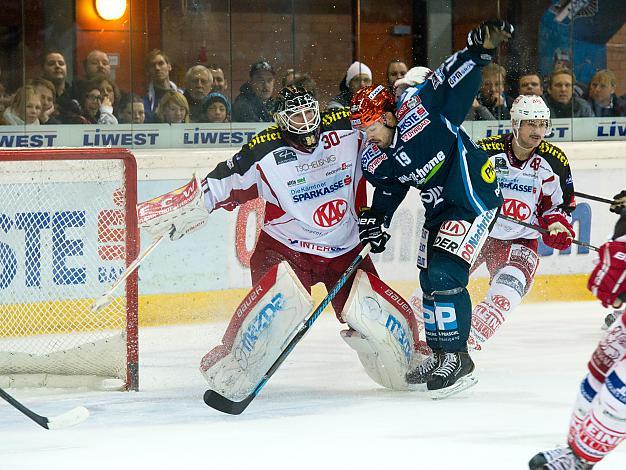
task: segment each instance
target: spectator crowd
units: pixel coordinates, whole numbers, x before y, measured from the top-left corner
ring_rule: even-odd
[[[249,66],[249,76],[232,103],[227,96],[228,85],[223,68],[218,65],[193,65],[185,72],[183,88],[171,81],[172,64],[167,54],[160,50],[151,50],[145,62],[148,80],[144,97],[120,89],[112,77],[110,59],[104,51],[94,50],[88,53],[82,64],[83,70],[82,78],[69,82],[65,58],[60,51],[49,51],[42,57],[40,76],[29,79],[24,86],[9,94],[0,81],[0,124],[9,125],[61,124],[182,123],[272,122],[275,104],[274,97],[281,86],[298,85],[317,96],[317,85],[312,76],[289,68],[281,78],[276,78],[276,70],[268,60],[260,59]],[[532,69],[521,72],[515,87],[507,79],[507,70],[501,65],[493,63],[483,68],[481,87],[465,120],[510,120],[510,110],[515,94],[508,90],[517,89],[517,94],[537,95],[542,97],[550,109],[552,118],[626,116],[626,96],[616,96],[616,75],[609,69],[597,70],[588,85],[577,82],[567,55],[557,51],[552,72],[546,78]],[[372,84],[372,71],[366,64],[357,61],[348,66],[338,88],[338,94],[327,103],[327,110],[347,106],[358,89]],[[403,60],[392,60],[387,67],[387,85],[391,88],[408,73],[429,73],[423,66],[410,69]]]

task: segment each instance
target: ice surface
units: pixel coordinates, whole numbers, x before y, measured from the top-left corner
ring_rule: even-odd
[[[432,401],[417,392],[390,392],[379,387],[367,377],[355,355],[339,337],[340,326],[331,313],[322,316],[245,412],[239,416],[223,415],[204,405],[202,397],[206,385],[197,368],[201,357],[222,336],[225,323],[143,329],[140,334],[140,393],[51,390],[9,390],[14,396],[38,413],[52,417],[82,404],[92,412],[88,420],[73,428],[60,431],[45,431],[5,403],[0,403],[0,470],[30,469],[147,469],[318,469],[322,470],[341,469],[523,469],[536,452],[563,443],[572,403],[587,360],[600,337],[605,312],[595,303],[523,304],[482,351],[473,354],[480,382],[473,389],[443,401]],[[626,443],[595,468],[602,469],[626,469]]]

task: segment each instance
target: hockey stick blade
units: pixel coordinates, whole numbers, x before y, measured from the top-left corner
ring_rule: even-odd
[[[227,398],[213,390],[207,390],[204,395],[204,402],[209,406],[221,412],[234,415],[238,415],[242,413],[254,399],[297,344],[304,336],[311,326],[330,302],[332,301],[338,292],[352,275],[371,249],[371,245],[367,244],[356,257],[341,277],[327,295],[306,320],[303,325],[258,383],[253,391],[245,398],[241,401],[235,401]]]
[[[50,430],[64,429],[78,424],[89,417],[89,411],[84,407],[80,406],[54,417],[48,417],[42,416],[34,412],[25,406],[2,389],[0,389],[0,396],[16,409],[21,412],[43,428]]]
[[[244,411],[257,394],[251,394],[242,401],[238,402],[229,399],[213,390],[207,390],[204,394],[204,403],[216,410],[227,414],[238,415]]]

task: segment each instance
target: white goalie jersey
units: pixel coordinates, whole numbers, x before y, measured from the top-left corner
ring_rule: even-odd
[[[541,142],[530,158],[522,162],[515,157],[512,150],[512,133],[480,140],[477,144],[489,154],[495,169],[504,200],[501,213],[506,216],[534,225],[538,225],[538,217],[557,212],[569,219],[569,215],[575,208],[574,188],[569,163],[564,153],[557,147],[545,141]],[[499,218],[490,233],[490,237],[502,240],[527,239],[535,239],[540,237],[540,233],[530,228]]]
[[[351,129],[348,112],[343,109],[322,116],[320,142],[311,154],[288,145],[283,139],[278,128],[273,126],[259,133],[232,158],[221,163],[202,180],[205,204],[209,212],[219,208],[230,210],[247,201],[260,197],[266,201],[265,216],[263,230],[273,238],[296,251],[332,258],[347,253],[359,243],[357,223],[358,208],[366,203],[365,182],[362,177],[359,158],[363,141],[361,132]]]

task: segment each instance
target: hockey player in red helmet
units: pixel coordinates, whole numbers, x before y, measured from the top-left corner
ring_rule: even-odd
[[[477,147],[460,126],[473,102],[481,82],[481,68],[489,63],[498,44],[509,39],[513,32],[513,26],[499,19],[483,23],[468,33],[467,48],[454,54],[432,73],[421,77],[421,82],[407,88],[395,104],[390,92],[384,86],[370,86],[358,91],[352,100],[351,123],[365,132],[369,143],[360,157],[364,176],[375,188],[371,206],[363,211],[359,218],[359,234],[363,243],[371,243],[374,253],[383,251],[390,235],[382,229],[388,227],[395,211],[411,187],[419,189],[425,210],[425,221],[419,246],[417,263],[420,271],[427,342],[434,354],[407,374],[408,383],[425,384],[433,398],[443,398],[472,386],[476,381],[473,362],[468,353],[467,344],[471,323],[471,302],[467,288],[470,267],[486,238],[502,202],[494,170],[485,152]]]

